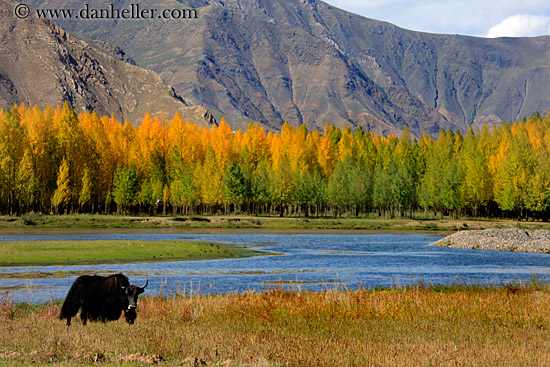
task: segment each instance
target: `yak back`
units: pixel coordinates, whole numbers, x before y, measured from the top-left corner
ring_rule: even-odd
[[[87,311],[89,318],[93,320],[117,320],[120,316],[122,311],[128,307],[127,302],[121,294],[121,287],[129,287],[129,280],[124,274],[116,274],[106,277],[95,275],[85,275],[78,278],[73,285],[75,291],[74,294],[80,299]]]

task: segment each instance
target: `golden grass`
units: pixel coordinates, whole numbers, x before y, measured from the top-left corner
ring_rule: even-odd
[[[103,365],[263,366],[550,366],[550,286],[534,286],[487,288],[472,287],[435,289],[421,287],[391,290],[328,291],[319,293],[291,292],[279,289],[258,293],[166,298],[144,298],[140,301],[136,325],[128,325],[122,320],[109,323],[91,323],[85,326],[75,322],[70,328],[57,318],[59,303],[36,306],[13,305],[5,301],[0,308],[0,364],[85,365],[97,363]]]

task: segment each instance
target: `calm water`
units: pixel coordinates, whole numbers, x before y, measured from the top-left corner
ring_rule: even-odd
[[[83,274],[107,274],[122,272],[128,275],[131,282],[140,285],[149,279],[147,294],[202,293],[211,292],[216,293],[237,292],[268,289],[275,286],[282,286],[292,289],[320,290],[336,286],[344,286],[348,288],[402,285],[422,281],[438,284],[450,284],[458,281],[467,283],[496,284],[522,281],[527,282],[534,276],[545,281],[550,281],[550,255],[464,250],[431,247],[427,245],[442,237],[414,234],[335,235],[183,234],[145,234],[95,235],[66,235],[0,236],[0,241],[27,240],[92,240],[96,239],[177,240],[201,240],[240,244],[260,250],[282,254],[241,259],[125,264],[61,266],[0,267],[0,292],[14,301],[38,303],[64,298],[74,279]]]

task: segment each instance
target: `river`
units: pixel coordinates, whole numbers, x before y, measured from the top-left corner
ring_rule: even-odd
[[[121,271],[129,276],[131,282],[140,285],[149,280],[147,295],[162,295],[240,292],[251,290],[259,291],[277,286],[291,289],[316,291],[336,287],[348,289],[399,286],[411,285],[420,282],[435,284],[506,284],[512,282],[529,282],[534,276],[542,281],[550,281],[550,255],[441,248],[428,246],[442,236],[421,233],[375,234],[239,234],[222,232],[213,234],[185,233],[78,234],[0,235],[0,241],[29,240],[90,240],[103,239],[126,240],[183,240],[212,241],[238,244],[271,253],[278,253],[249,258],[195,261],[159,262],[98,265],[0,267],[0,291],[4,301],[15,302],[41,303],[64,298],[73,281],[81,274],[110,274]]]

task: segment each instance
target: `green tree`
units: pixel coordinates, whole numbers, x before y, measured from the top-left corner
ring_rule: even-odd
[[[392,190],[392,186],[393,186],[391,178],[387,171],[379,167],[378,167],[375,172],[373,179],[373,195],[372,193],[373,204],[378,210],[380,215],[382,210],[383,210],[386,215],[391,209],[393,215],[394,198]]]
[[[373,143],[372,134],[369,132],[364,133],[362,129],[359,125],[354,135],[354,144],[356,151],[356,158],[357,164],[365,168],[370,175],[374,172],[376,161],[376,148]]]
[[[460,154],[460,168],[464,176],[461,186],[461,201],[466,207],[472,210],[474,215],[477,216],[479,208],[484,206],[493,198],[491,176],[488,167],[486,153],[478,143],[478,138],[474,133],[472,128],[470,127],[464,139],[464,144]]]
[[[79,203],[82,208],[86,206],[91,203],[92,199],[93,187],[93,183],[91,175],[89,168],[85,168],[83,177],[82,178],[82,186],[79,197]]]
[[[527,209],[539,215],[543,215],[550,209],[550,178],[547,171],[539,171],[528,181],[526,190],[525,205]]]
[[[305,208],[305,216],[308,217],[310,212],[310,207],[315,207],[315,213],[319,214],[320,207],[326,203],[326,198],[327,184],[326,182],[318,171],[305,170],[299,178],[297,188],[297,200]]]
[[[456,136],[451,132],[442,131],[435,143],[431,142],[426,145],[424,174],[420,178],[420,183],[418,183],[418,200],[420,204],[425,210],[432,209],[442,211],[449,211],[456,215],[456,211],[462,207],[461,196],[461,187],[463,178],[457,155],[457,140],[462,139]]]
[[[399,208],[400,217],[404,215],[405,210],[412,209],[415,202],[415,184],[410,173],[404,165],[391,164],[390,169],[390,179],[391,183],[390,188],[394,203]]]
[[[197,192],[197,188],[195,187],[192,168],[184,166],[182,161],[173,167],[172,174],[171,173],[172,179],[170,184],[171,198],[172,204],[174,208],[180,207],[183,214],[189,214],[190,208],[196,206],[199,200],[199,196]]]
[[[327,198],[329,203],[338,209],[339,215],[344,210],[354,210],[356,217],[359,213],[361,209],[371,205],[371,189],[372,191],[371,178],[366,167],[353,160],[348,154],[337,166],[333,175],[328,182],[327,191]]]
[[[271,181],[273,175],[269,167],[269,163],[264,159],[259,161],[257,166],[252,175],[252,199],[254,207],[253,211],[257,214],[267,211],[267,207],[272,204],[271,191]]]
[[[329,179],[327,187],[327,197],[328,203],[334,207],[337,211],[340,217],[343,212],[354,204],[350,189],[352,185],[353,175],[353,164],[350,157],[346,156],[344,160],[337,165],[331,178]]]
[[[455,219],[457,217],[457,211],[462,208],[460,189],[463,179],[459,164],[454,157],[449,162],[444,173],[440,193],[440,199],[439,201],[444,208],[452,213]]]
[[[154,201],[153,196],[154,198],[153,186],[151,182],[151,179],[146,179],[146,180],[142,182],[141,187],[139,194],[139,201],[142,207],[142,210],[146,210],[143,208],[151,208],[154,203]]]
[[[123,213],[136,204],[138,199],[139,182],[136,168],[133,166],[129,167],[121,166],[119,165],[115,172],[113,186],[114,184],[113,197],[114,201],[117,205],[117,210],[119,213]]]
[[[168,171],[166,155],[156,146],[151,155],[151,175],[150,181],[152,189],[152,196],[151,201],[155,208],[159,203],[163,203],[163,214],[166,214],[166,206],[169,200],[166,192],[168,190]]]
[[[512,145],[500,167],[498,177],[500,190],[495,193],[495,200],[502,210],[517,211],[520,218],[522,217],[522,211],[525,209],[528,196],[529,185],[533,188],[532,180],[536,162],[533,156],[533,151],[526,137],[520,133],[512,137]]]
[[[229,202],[235,205],[237,210],[240,210],[242,205],[248,203],[252,196],[252,190],[251,179],[237,162],[233,162],[227,171],[224,178],[226,195],[225,195]]]
[[[109,190],[106,194],[105,199],[105,214],[109,214],[111,209],[110,209],[113,202],[113,196],[112,191]]]
[[[426,162],[425,171],[420,183],[418,193],[419,204],[424,208],[425,212],[430,209],[434,209],[436,210],[440,209],[441,185],[443,178],[443,163],[439,154],[435,153],[431,147],[426,156]]]
[[[278,207],[280,216],[282,217],[286,208],[295,202],[297,178],[291,168],[286,155],[283,155],[278,168],[269,176],[270,180],[270,201]]]
[[[24,155],[19,164],[17,172],[17,188],[19,199],[19,208],[21,212],[28,212],[32,207],[36,199],[36,195],[38,190],[38,184],[32,159],[29,151],[25,151]]]

